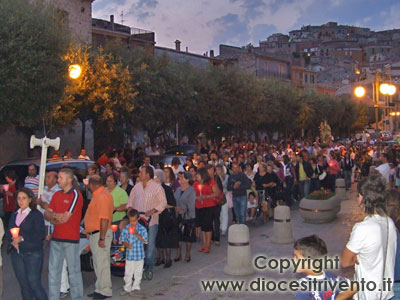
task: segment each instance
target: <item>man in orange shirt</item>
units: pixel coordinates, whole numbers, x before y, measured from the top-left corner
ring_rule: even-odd
[[[111,226],[114,207],[113,199],[109,191],[103,187],[101,177],[97,175],[94,175],[89,178],[89,189],[93,192],[93,197],[87,209],[84,221],[85,226],[85,230],[88,236],[93,258],[94,268],[97,279],[95,285],[95,291],[87,296],[94,299],[104,299],[112,297],[112,288],[110,266],[110,250],[112,238],[112,233]]]

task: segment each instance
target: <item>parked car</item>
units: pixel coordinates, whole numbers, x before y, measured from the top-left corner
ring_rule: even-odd
[[[77,159],[64,159],[48,159],[46,165],[46,171],[54,171],[58,172],[62,167],[67,166],[73,170],[79,182],[82,182],[87,175],[88,166],[94,163],[94,161],[85,160]],[[40,163],[40,158],[34,158],[30,159],[20,160],[10,162],[0,169],[0,184],[5,184],[7,183],[4,176],[5,171],[10,170],[15,170],[20,181],[24,180],[24,179],[28,174],[28,165],[34,164],[39,171]]]
[[[172,163],[172,159],[177,156],[180,160],[182,166],[184,166],[186,163],[186,155],[156,155],[154,156],[150,156],[151,162],[151,164],[155,167],[157,167],[157,164],[159,164],[161,168],[167,167],[171,167]]]
[[[165,155],[183,155],[187,156],[192,154],[196,152],[197,146],[195,145],[178,145],[167,149],[165,153]]]
[[[390,131],[381,131],[380,133],[380,137],[382,140],[383,141],[388,141],[393,139],[393,137]]]
[[[186,164],[186,157],[188,156],[176,155],[172,155],[164,157],[162,161],[163,167],[171,167],[172,165],[172,161],[174,157],[178,157],[180,161],[182,166],[185,166]]]

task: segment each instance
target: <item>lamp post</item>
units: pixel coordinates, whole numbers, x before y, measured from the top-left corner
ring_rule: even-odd
[[[372,92],[373,100],[375,111],[375,129],[377,133],[379,131],[378,124],[379,100],[380,94],[391,97],[396,93],[397,87],[391,84],[391,80],[390,73],[385,75],[388,75],[390,83],[382,82],[381,81],[382,74],[385,74],[381,71],[377,71],[374,79],[372,83]],[[354,95],[359,98],[364,97],[366,93],[366,89],[362,86],[357,86],[354,90]],[[386,112],[389,106],[386,102],[385,105],[385,110],[384,114],[385,118],[390,114]],[[383,119],[382,122],[383,124]]]
[[[81,76],[82,72],[82,67],[78,64],[71,64],[69,67],[69,76],[72,80],[76,80]],[[86,124],[86,120],[80,119],[81,123],[82,123],[81,142],[81,148],[84,148],[85,144],[85,136]]]

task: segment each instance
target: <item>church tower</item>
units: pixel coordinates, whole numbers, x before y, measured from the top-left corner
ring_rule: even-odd
[[[92,3],[95,0],[46,0],[55,4],[60,11],[60,16],[64,17],[64,21],[68,25],[70,29],[72,34],[72,38],[80,43],[91,44],[92,40]]]

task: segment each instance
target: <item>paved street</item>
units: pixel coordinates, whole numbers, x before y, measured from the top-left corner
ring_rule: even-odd
[[[227,238],[223,238],[220,247],[213,246],[209,255],[197,252],[201,245],[195,245],[192,250],[192,261],[188,263],[182,262],[175,263],[168,270],[158,266],[154,271],[154,277],[152,281],[142,281],[142,296],[137,298],[150,299],[211,299],[294,299],[290,294],[254,293],[221,292],[205,293],[201,292],[200,280],[208,279],[213,280],[217,279],[228,280],[244,280],[248,282],[257,277],[263,277],[276,280],[294,279],[296,277],[292,273],[280,274],[274,271],[259,273],[243,278],[234,278],[224,274],[223,269],[226,263],[226,244]],[[340,255],[347,240],[353,225],[361,219],[361,214],[356,202],[355,185],[348,194],[351,200],[343,201],[340,212],[337,219],[331,223],[318,225],[303,223],[298,210],[292,211],[292,220],[294,237],[298,238],[317,233],[326,242],[330,256]],[[270,238],[272,234],[272,221],[267,224],[250,228],[251,238],[251,247],[253,255],[258,254],[263,254],[269,257],[292,257],[293,245],[289,244],[284,245],[271,243]],[[4,299],[19,299],[19,289],[7,255],[3,249],[4,264],[3,268],[4,280]],[[123,285],[123,279],[119,277],[113,277],[113,299],[130,299],[129,295],[122,298],[119,293]],[[94,273],[84,273],[85,296],[94,289]],[[352,276],[352,268],[338,271],[343,275]],[[44,282],[47,287],[47,272],[44,272]],[[47,263],[43,268],[47,269]]]

